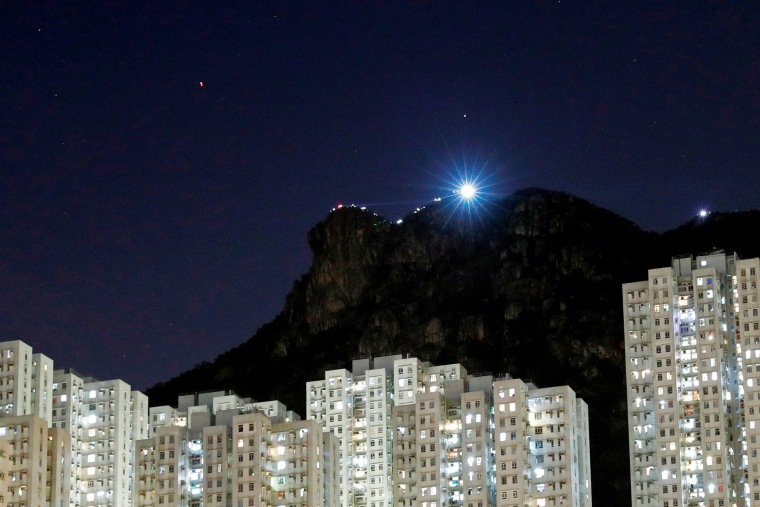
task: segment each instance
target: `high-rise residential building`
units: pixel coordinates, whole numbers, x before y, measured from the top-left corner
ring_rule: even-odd
[[[389,478],[392,457],[391,410],[392,403],[393,361],[401,358],[397,357],[377,358],[371,365],[369,360],[354,360],[352,373],[344,369],[327,371],[323,380],[308,382],[306,386],[307,404],[307,418],[315,421],[338,438],[340,468],[338,476],[342,506],[365,504],[371,499],[370,505],[388,505],[392,498],[392,484]]]
[[[5,475],[6,488],[2,493],[5,498],[3,505],[10,507],[39,507],[68,505],[63,496],[68,463],[68,455],[70,451],[69,436],[67,432],[48,428],[48,422],[35,415],[21,415],[0,417],[0,437],[7,445],[7,455],[1,459],[8,459]]]
[[[149,414],[156,427],[152,437],[138,442],[137,506],[173,505],[184,507],[233,506],[252,506],[259,507],[281,505],[311,507],[338,507],[339,492],[338,471],[338,440],[314,421],[301,421],[299,416],[277,401],[257,403],[229,392],[222,391],[179,396],[178,407],[152,407]]]
[[[135,507],[146,507],[153,506],[156,501],[155,493],[157,484],[156,475],[156,455],[155,442],[153,438],[136,441],[136,458],[135,473],[136,479],[135,484],[136,498]]]
[[[14,417],[35,416],[34,425],[45,425],[45,434],[66,447],[65,452],[57,448],[52,449],[63,461],[50,462],[46,470],[51,475],[46,481],[49,495],[41,500],[51,505],[86,506],[131,506],[135,495],[133,479],[135,442],[149,435],[148,402],[147,397],[120,380],[101,381],[80,375],[70,370],[53,370],[53,360],[42,354],[34,353],[28,344],[15,340],[0,343],[0,428]],[[29,497],[24,501],[28,506],[37,501],[38,489],[27,488]],[[0,435],[0,439],[11,437]]]
[[[33,352],[31,346],[18,340],[0,342],[0,414],[7,415],[36,415],[46,421],[50,421],[52,406],[50,393],[53,371],[53,361],[45,355]]]
[[[70,452],[71,446],[71,437],[70,433],[64,430],[56,428],[48,428],[48,454],[47,477],[47,492],[48,490],[47,504],[51,507],[69,507],[71,506],[68,494],[70,486],[71,470]]]
[[[130,386],[121,380],[97,381],[91,379],[84,382],[82,395],[80,398],[82,410],[81,429],[77,428],[81,433],[82,456],[80,494],[80,505],[85,506],[110,504],[116,506],[127,506],[133,503],[134,489],[133,485],[136,441],[147,437],[149,433],[148,418],[148,400],[144,394],[131,390]]]
[[[129,385],[121,380],[100,381],[90,377],[84,377],[72,370],[56,370],[53,377],[52,396],[53,405],[51,426],[67,431],[71,434],[70,475],[68,482],[69,506],[107,505],[132,505],[136,496],[134,478],[136,442],[149,436],[148,398],[141,392],[133,391]]]
[[[83,443],[82,429],[84,381],[82,376],[72,370],[55,370],[53,375],[52,426],[69,432],[71,449],[69,456],[70,464],[70,477],[67,482],[68,504],[72,507],[80,507],[80,503]]]
[[[7,496],[9,492],[10,482],[11,447],[9,441],[3,438],[0,438],[0,505],[7,506]]]
[[[760,431],[760,318],[758,312],[757,274],[760,270],[760,259],[742,260],[719,251],[703,255],[674,258],[670,267],[649,270],[647,280],[625,284],[622,289],[624,314],[632,506],[653,505],[661,507],[722,506],[750,507],[760,505],[760,477],[757,438]]]
[[[502,507],[591,506],[587,407],[568,386],[539,389],[532,384],[508,377],[494,378],[489,375],[471,375],[459,364],[435,366],[415,358],[388,356],[354,361],[352,370],[328,370],[324,379],[307,383],[307,416],[338,437],[340,445],[341,503],[343,507],[390,507],[425,506]]]

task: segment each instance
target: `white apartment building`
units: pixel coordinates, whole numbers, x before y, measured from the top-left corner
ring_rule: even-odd
[[[69,432],[58,428],[48,428],[48,445],[47,486],[48,495],[47,499],[47,504],[51,507],[71,507],[68,494],[70,486],[71,468],[70,460],[71,436]]]
[[[7,459],[4,478],[6,487],[2,494],[4,498],[3,506],[11,507],[40,507],[69,505],[65,501],[63,480],[68,473],[69,436],[67,432],[48,428],[48,422],[35,415],[0,417],[0,440],[4,441],[7,455],[2,458]]]
[[[82,457],[80,495],[80,506],[100,506],[104,505],[125,506],[131,505],[134,499],[133,477],[135,458],[135,442],[149,435],[148,416],[148,400],[144,394],[131,390],[129,385],[120,380],[85,382],[83,387],[81,431]]]
[[[0,429],[9,417],[34,416],[45,425],[47,435],[66,446],[65,452],[55,449],[64,462],[49,462],[46,472],[54,474],[46,481],[50,493],[41,500],[49,505],[88,506],[132,506],[134,498],[134,447],[136,440],[147,437],[150,429],[148,417],[148,400],[144,394],[131,390],[129,385],[120,380],[102,381],[83,377],[70,370],[53,370],[53,360],[39,353],[33,353],[32,346],[17,340],[0,343],[0,421]],[[37,501],[38,490],[30,488],[28,499],[23,501],[27,506]]]
[[[371,361],[367,359],[353,361],[353,372],[344,369],[327,371],[323,380],[308,382],[306,386],[307,406],[307,419],[313,420],[339,439],[340,468],[339,475],[341,503],[343,507],[366,505],[370,507],[384,507],[392,504],[392,489],[390,477],[392,453],[391,409],[393,401],[391,396],[393,377],[392,369],[395,360],[401,360],[401,356],[389,356]]]
[[[583,400],[578,399],[572,389],[567,386],[528,390],[528,406],[530,413],[528,428],[528,434],[530,438],[529,457],[531,479],[529,506],[534,507],[564,505],[579,507],[591,504],[590,464],[588,458],[589,441],[588,424],[588,408]]]
[[[495,379],[489,375],[469,375],[460,364],[433,366],[416,358],[388,357],[353,362],[353,371],[332,370],[325,372],[325,379],[307,383],[307,417],[317,422],[339,438],[341,458],[341,506],[394,507],[422,506],[504,507],[591,506],[588,412],[585,403],[567,386],[542,389],[508,377]]]
[[[136,479],[135,483],[136,499],[135,507],[145,507],[154,505],[156,501],[155,495],[156,491],[156,462],[154,438],[147,438],[136,442],[136,462],[135,471]]]
[[[135,442],[149,435],[148,398],[142,393],[131,390],[130,385],[120,380],[99,381],[89,377],[83,377],[72,370],[56,370],[54,374],[52,426],[68,431],[71,435],[71,475],[68,480],[69,506],[132,505],[135,499],[134,469],[135,465]]]
[[[136,462],[136,506],[143,507],[158,505],[177,506],[201,505],[201,500],[191,501],[190,491],[193,486],[189,480],[192,472],[190,465],[192,453],[188,452],[190,447],[186,428],[177,426],[161,426],[153,436],[137,441]]]
[[[734,255],[715,253],[673,259],[670,267],[649,270],[647,280],[625,284],[622,291],[624,315],[632,506],[651,505],[663,507],[744,507],[760,505],[760,479],[757,439],[760,414],[758,382],[760,378],[760,321],[758,314],[757,274],[760,270],[759,259],[740,260]]]
[[[0,342],[0,414],[12,416],[17,415],[35,415],[47,421],[51,419],[52,403],[50,393],[50,384],[52,383],[53,361],[45,355],[33,353],[31,346],[18,340]]]
[[[51,427],[69,431],[71,451],[69,455],[70,465],[70,476],[67,480],[68,504],[72,507],[80,507],[81,480],[83,447],[82,430],[82,420],[83,414],[82,399],[84,391],[84,381],[82,377],[72,370],[55,370],[53,377],[52,396],[53,394],[52,422]]]
[[[760,462],[758,440],[760,436],[760,305],[758,299],[758,274],[760,274],[760,258],[736,260],[736,269],[732,279],[732,296],[734,307],[737,347],[737,366],[741,383],[739,395],[743,395],[738,404],[742,409],[735,422],[743,431],[742,447],[740,451],[740,467],[744,472],[744,495],[747,499],[747,505],[755,507],[760,505]]]

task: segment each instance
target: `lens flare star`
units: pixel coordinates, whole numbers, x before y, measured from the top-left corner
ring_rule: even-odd
[[[490,215],[489,206],[503,196],[495,192],[497,184],[493,181],[496,172],[489,168],[490,156],[486,161],[470,160],[463,154],[461,161],[452,156],[448,166],[444,170],[447,176],[439,178],[448,192],[444,196],[434,199],[435,204],[439,202],[446,214],[446,221],[461,220],[471,227],[477,221],[482,225],[486,214]]]
[[[473,184],[469,183],[463,183],[459,188],[459,193],[464,200],[470,200],[474,198],[477,192],[476,188]]]

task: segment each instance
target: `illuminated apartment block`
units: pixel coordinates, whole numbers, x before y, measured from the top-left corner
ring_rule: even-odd
[[[587,407],[568,386],[538,389],[517,379],[493,379],[490,375],[466,377],[466,383],[454,382],[434,392],[419,393],[412,412],[408,405],[394,408],[395,431],[397,435],[395,463],[397,475],[404,480],[397,482],[395,505],[442,505],[523,507],[528,506],[591,506],[591,491],[588,440]],[[416,435],[416,446],[410,443],[408,435]]]
[[[7,439],[3,438],[0,438],[0,503],[3,507],[7,506],[6,498],[11,484],[10,479],[11,447]]]
[[[48,458],[46,482],[47,486],[47,504],[51,507],[71,507],[68,494],[70,486],[71,470],[70,453],[71,445],[71,435],[65,430],[54,428],[48,428]]]
[[[53,370],[53,360],[42,354],[34,353],[28,344],[17,340],[0,343],[0,414],[0,429],[11,420],[9,416],[36,416],[44,427],[50,442],[66,446],[66,450],[50,447],[47,451],[52,456],[60,456],[63,461],[50,461],[45,470],[47,474],[48,496],[42,500],[49,505],[86,506],[132,506],[134,493],[133,474],[135,441],[148,436],[149,426],[147,397],[120,380],[100,381],[90,378],[85,378],[70,370]]]
[[[68,505],[74,506],[101,505],[131,505],[134,498],[134,475],[135,441],[148,436],[148,398],[140,392],[132,391],[129,385],[120,380],[98,381],[88,377],[83,377],[72,370],[56,370],[53,377],[52,394],[52,426],[70,432],[71,451],[68,455],[70,475],[66,483],[68,494]]]
[[[130,386],[121,380],[85,381],[83,385],[81,429],[82,460],[80,492],[80,505],[84,506],[109,504],[121,506],[131,505],[133,500],[133,473],[135,445],[136,441],[148,435],[148,416],[147,397],[141,393],[131,391]]]
[[[180,396],[178,407],[153,407],[150,415],[159,425],[152,437],[139,442],[137,486],[138,506],[168,505],[186,507],[242,505],[259,507],[276,505],[330,507],[338,507],[338,440],[312,421],[300,421],[298,416],[276,401],[257,403],[228,392],[213,392]],[[177,421],[177,425],[164,424],[169,420]]]
[[[628,396],[630,461],[633,505],[655,505],[665,507],[700,505],[721,507],[760,505],[760,491],[757,454],[758,396],[757,382],[760,375],[760,344],[756,276],[759,269],[758,259],[739,260],[733,255],[717,253],[674,259],[671,267],[649,270],[648,280],[623,285]]]
[[[51,427],[70,432],[70,441],[71,451],[69,455],[70,467],[70,476],[67,481],[68,505],[75,507],[80,507],[80,497],[82,462],[82,401],[84,380],[72,370],[54,370],[52,391],[53,401]]]
[[[69,436],[66,432],[48,428],[48,422],[34,415],[0,417],[0,439],[6,443],[7,455],[1,459],[8,459],[4,468],[6,488],[2,493],[7,507],[26,507],[61,506],[68,505],[66,497],[62,497],[64,486],[63,482],[67,473],[68,455],[70,449]]]
[[[373,362],[367,359],[354,361],[352,373],[344,369],[327,371],[323,380],[308,382],[306,386],[307,404],[307,418],[316,422],[339,440],[340,469],[339,474],[341,505],[345,507],[364,505],[378,507],[390,505],[392,498],[392,488],[390,477],[392,451],[391,409],[392,403],[392,363],[401,356],[376,358]]]
[[[392,422],[393,442],[393,459],[390,477],[392,478],[394,485],[393,497],[395,505],[401,506],[412,505],[417,495],[417,477],[414,469],[417,459],[416,437],[417,425],[416,427],[417,416],[416,407],[413,403],[393,408]]]
[[[45,355],[33,352],[31,346],[18,340],[0,342],[0,413],[6,415],[28,415],[33,414],[47,421],[51,419],[52,401],[50,393],[53,370],[53,361]]]
[[[137,442],[136,463],[136,506],[143,507],[154,506],[162,504],[183,507],[202,505],[202,485],[198,484],[197,479],[202,476],[202,454],[194,451],[200,450],[200,444],[195,445],[188,440],[187,428],[163,426],[151,437]],[[198,491],[191,495],[191,490],[197,487]],[[196,478],[195,482],[191,481],[191,477]]]
[[[156,463],[154,439],[150,438],[136,441],[135,473],[136,479],[135,484],[136,498],[135,507],[146,507],[153,506],[156,501]]]
[[[324,380],[307,383],[307,414],[311,418],[342,438],[343,505],[376,507],[387,506],[539,507],[556,506],[591,507],[591,499],[587,407],[568,386],[541,389],[509,377],[495,379],[489,375],[469,375],[461,365],[432,366],[415,358],[390,357],[375,358],[372,371],[368,360],[354,363],[354,371],[338,370],[326,371]],[[392,371],[393,383],[385,386],[384,396],[391,398],[390,418],[385,407],[381,426],[377,416],[369,422],[369,435],[390,435],[390,456],[386,458],[388,446],[383,441],[384,461],[368,471],[382,472],[382,480],[365,472],[365,455],[370,452],[368,463],[372,463],[372,442],[368,448],[362,446],[365,420],[356,405],[356,400],[373,399],[364,389],[390,376]],[[370,493],[382,484],[390,487],[391,499]],[[353,410],[338,409],[333,403],[352,403]],[[372,432],[373,423],[383,429]],[[375,459],[380,451],[375,440]]]
[[[450,405],[459,409],[462,430],[460,434],[460,438],[462,445],[462,471],[461,475],[462,489],[461,496],[465,505],[471,503],[475,505],[482,499],[484,505],[494,504],[495,494],[494,487],[493,434],[492,430],[494,422],[492,412],[492,377],[470,377],[469,382],[469,391],[464,392],[460,395],[460,399]],[[477,382],[484,380],[485,384],[476,386]]]
[[[206,426],[201,434],[204,447],[205,481],[206,483],[204,489],[205,501],[203,505],[208,507],[225,506],[231,501],[231,477],[228,471],[230,464],[227,457],[231,452],[231,430],[226,426]]]
[[[233,505],[261,505],[263,500],[279,494],[283,502],[287,495],[295,498],[295,492],[291,488],[295,484],[284,484],[290,478],[285,476],[285,471],[294,469],[297,461],[299,467],[302,463],[300,457],[290,445],[291,438],[283,436],[283,441],[273,448],[271,443],[272,421],[264,415],[256,412],[235,416],[232,423],[233,435],[232,475],[237,483],[233,491]],[[272,460],[278,457],[285,463],[280,467]],[[319,445],[313,444],[312,451],[316,452]],[[312,462],[315,466],[317,460],[313,458]],[[279,488],[273,489],[273,482]]]
[[[188,443],[185,428],[165,426],[159,429],[153,438],[155,445],[154,459],[155,467],[155,499],[158,504],[175,505],[186,505],[188,470],[188,459],[186,451]]]
[[[758,301],[758,290],[757,283],[760,272],[760,258],[737,260],[735,272],[732,280],[735,323],[738,342],[737,346],[739,377],[742,381],[743,392],[742,409],[735,422],[745,431],[741,452],[742,464],[746,480],[744,486],[748,506],[760,506],[760,446],[757,441],[760,437],[760,305]]]
[[[589,442],[587,408],[585,402],[576,398],[575,393],[567,386],[528,390],[528,406],[530,413],[528,428],[528,434],[530,438],[529,457],[531,480],[529,495],[531,507],[547,505],[571,505],[576,506],[591,505],[590,465],[588,459],[588,446]]]

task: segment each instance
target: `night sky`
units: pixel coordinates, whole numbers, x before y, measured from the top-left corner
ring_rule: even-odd
[[[662,231],[691,219],[701,206],[718,211],[760,208],[760,9],[752,2],[609,2],[273,2],[73,2],[58,1],[2,2],[0,19],[0,340],[22,339],[54,359],[58,365],[103,379],[119,377],[141,390],[243,342],[278,313],[293,282],[308,269],[311,258],[305,233],[338,203],[365,205],[394,221],[451,189],[456,172],[482,173],[495,196],[533,185],[570,192],[634,221],[646,229]]]

